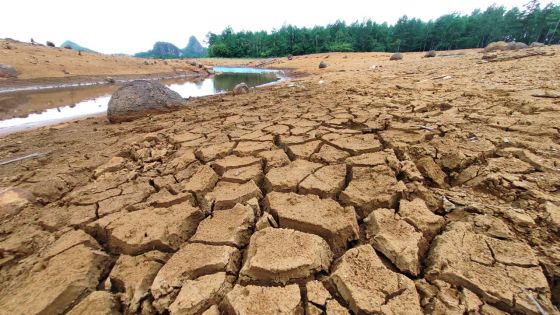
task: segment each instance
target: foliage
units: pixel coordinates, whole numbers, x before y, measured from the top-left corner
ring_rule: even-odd
[[[208,33],[207,38],[209,45],[208,55],[212,57],[272,57],[336,51],[354,51],[358,52],[381,51],[415,51],[460,49],[485,47],[488,43],[501,40],[524,42],[528,44],[535,41],[551,44],[560,43],[560,5],[552,3],[542,8],[537,0],[532,0],[521,8],[515,7],[508,11],[502,6],[490,6],[484,11],[477,9],[469,15],[461,15],[454,12],[426,22],[415,18],[403,16],[393,25],[379,24],[370,20],[348,24],[340,20],[332,24],[310,28],[285,25],[279,29],[269,32],[261,31],[257,32],[245,31],[235,32],[229,26],[220,34]]]

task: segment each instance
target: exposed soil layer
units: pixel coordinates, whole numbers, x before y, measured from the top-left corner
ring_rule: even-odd
[[[444,53],[425,60],[422,53],[403,54],[403,61],[389,62],[390,54],[374,53],[360,54],[338,53],[251,62],[251,65],[290,69],[306,76],[241,95],[224,94],[191,100],[189,108],[114,125],[99,117],[8,135],[0,143],[0,162],[35,154],[16,162],[0,164],[0,314],[53,314],[90,312],[112,314],[221,314],[539,314],[539,307],[554,315],[560,299],[560,106],[559,47],[546,47],[498,54],[489,61],[482,61],[482,54],[474,50]],[[322,59],[328,65],[324,70],[317,67]]]

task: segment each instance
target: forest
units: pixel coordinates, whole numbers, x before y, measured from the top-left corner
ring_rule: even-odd
[[[208,33],[209,57],[254,57],[261,58],[285,56],[289,54],[297,55],[326,52],[400,52],[438,50],[447,50],[485,47],[488,43],[501,40],[523,42],[527,44],[534,42],[541,42],[547,44],[560,44],[560,5],[552,3],[542,7],[538,0],[532,0],[520,8],[516,7],[508,10],[504,7],[493,5],[484,10],[477,9],[468,15],[453,13],[442,16],[434,20],[424,21],[416,18],[402,17],[392,26],[385,23],[380,24],[371,20],[357,21],[350,24],[340,21],[324,26],[317,26],[310,28],[285,25],[270,32],[264,31],[253,32],[249,31],[236,32],[228,26],[221,34]]]

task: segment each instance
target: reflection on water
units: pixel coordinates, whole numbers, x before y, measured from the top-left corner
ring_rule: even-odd
[[[99,114],[106,112],[111,94],[120,86],[116,85],[81,88],[76,88],[54,91],[47,91],[27,93],[18,93],[0,96],[0,118],[4,117],[25,116],[0,121],[0,134],[6,134],[30,128],[34,128]],[[215,67],[214,69],[218,74],[197,82],[182,80],[168,80],[162,82],[185,98],[212,95],[232,90],[235,85],[244,82],[250,87],[254,87],[270,83],[279,79],[279,73],[272,70],[245,68],[231,68]]]

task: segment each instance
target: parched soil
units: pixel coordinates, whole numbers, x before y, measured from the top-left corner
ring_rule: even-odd
[[[500,53],[484,62],[476,50],[442,53],[436,58],[423,59],[420,53],[404,54],[404,61],[389,62],[389,54],[323,54],[265,61],[267,67],[292,69],[301,77],[237,96],[229,94],[193,99],[186,109],[115,125],[99,117],[5,136],[0,143],[0,314],[120,314],[426,314],[539,314],[540,309],[555,315],[560,298],[560,150],[559,47]],[[35,153],[41,153],[16,162],[5,161]],[[325,70],[317,67],[322,59],[329,65]]]

